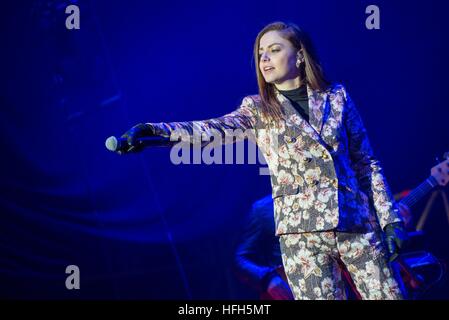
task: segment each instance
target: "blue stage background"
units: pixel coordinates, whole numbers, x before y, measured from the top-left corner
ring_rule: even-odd
[[[428,176],[436,157],[449,150],[447,122],[449,85],[448,4],[443,1],[194,1],[23,1],[5,6],[1,19],[0,88],[0,298],[28,299],[236,299],[256,297],[254,293],[239,283],[232,269],[235,244],[244,225],[244,218],[254,201],[270,193],[270,177],[259,175],[259,165],[172,165],[168,148],[149,149],[138,155],[119,156],[105,150],[104,141],[109,135],[119,135],[139,122],[199,120],[217,117],[234,110],[244,96],[257,93],[252,47],[257,33],[264,25],[277,20],[294,22],[310,33],[329,78],[346,86],[362,115],[375,152],[395,193],[415,187]],[[449,226],[442,202],[437,199],[424,230],[429,237],[428,250],[446,262],[449,257]],[[64,9],[69,4],[77,4],[81,12],[81,30],[66,30]],[[81,289],[67,291],[65,267],[77,264],[81,274]],[[367,30],[365,9],[370,3],[380,7],[380,30]],[[449,286],[445,278],[423,297],[449,299]],[[424,199],[412,210],[417,220],[425,204]]]

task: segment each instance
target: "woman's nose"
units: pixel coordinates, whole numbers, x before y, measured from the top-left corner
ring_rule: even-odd
[[[261,59],[263,61],[268,61],[269,59],[268,55],[265,53],[263,53]]]

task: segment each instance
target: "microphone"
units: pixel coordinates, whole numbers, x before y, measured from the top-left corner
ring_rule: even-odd
[[[120,154],[131,152],[135,152],[140,151],[143,147],[158,146],[166,145],[170,140],[164,137],[158,136],[148,137],[144,137],[136,139],[137,143],[133,146],[130,146],[125,138],[116,138],[115,136],[111,136],[105,140],[105,144],[106,148],[110,151],[119,153]]]

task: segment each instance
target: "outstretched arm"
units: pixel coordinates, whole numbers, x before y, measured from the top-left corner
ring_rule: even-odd
[[[201,138],[203,146],[210,142],[212,137],[220,136],[222,138],[222,142],[227,142],[223,139],[228,135],[235,134],[235,130],[239,130],[243,133],[248,130],[254,129],[255,127],[257,116],[257,111],[253,100],[249,97],[245,97],[239,107],[234,111],[221,117],[207,120],[199,121],[176,122],[146,123],[154,129],[155,136],[156,135],[169,138],[176,132],[186,134],[188,134],[190,139]]]
[[[138,141],[140,138],[159,137],[155,145],[166,146],[172,146],[180,140],[192,143],[200,143],[203,147],[211,142],[218,143],[231,143],[248,138],[253,140],[255,136],[255,129],[257,118],[257,110],[254,101],[251,97],[245,97],[239,107],[234,111],[221,117],[199,121],[173,122],[147,123],[141,123],[133,127],[121,136],[127,141],[131,151],[134,147],[138,147]]]

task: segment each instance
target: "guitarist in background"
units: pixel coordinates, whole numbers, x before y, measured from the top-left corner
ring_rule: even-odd
[[[432,285],[440,281],[445,269],[440,261],[430,253],[426,251],[419,251],[415,252],[410,252],[399,255],[392,264],[392,268],[402,279],[402,281],[410,295],[415,297],[427,289]],[[412,190],[406,190],[394,196],[400,210],[406,229],[410,231],[409,235],[414,235],[420,241],[422,241],[421,237],[425,235],[422,229],[424,222],[427,218],[430,207],[427,207],[417,221],[416,216],[412,215],[410,209],[437,187],[445,187],[449,181],[449,154],[447,151],[443,157],[444,161],[438,160],[439,163],[432,168],[430,176],[417,187]],[[414,271],[414,266],[432,268],[432,276],[428,271],[426,277]],[[441,194],[447,203],[445,192],[433,192],[428,203],[432,203],[437,193]],[[449,212],[446,207],[448,221],[449,223]],[[434,274],[439,274],[436,278]],[[410,258],[406,257],[410,254]]]
[[[259,292],[261,300],[293,300],[293,296],[287,283],[285,274],[283,270],[278,238],[275,235],[275,226],[273,216],[273,205],[272,196],[268,195],[254,203],[247,217],[246,226],[238,245],[235,256],[235,269],[237,276],[241,282]],[[430,177],[405,196],[401,192],[402,199],[397,203],[407,229],[412,230],[412,216],[410,208],[436,186],[445,186],[449,180],[449,160],[446,160],[432,168]],[[402,287],[404,297],[408,296],[406,291],[416,289],[422,285],[422,281],[400,257],[393,262],[393,269],[396,269],[401,279],[397,279]],[[360,299],[348,273],[342,272],[346,285],[346,294],[349,299]]]
[[[283,273],[282,262],[279,242],[275,234],[275,225],[273,215],[273,202],[270,194],[254,203],[251,210],[246,218],[245,227],[238,245],[235,256],[235,268],[236,274],[240,281],[249,287],[260,293],[261,300],[293,300],[294,298],[285,277]]]
[[[275,225],[273,215],[273,203],[272,196],[268,195],[254,203],[251,210],[246,218],[245,229],[238,244],[235,256],[235,268],[236,274],[240,281],[250,287],[259,292],[262,300],[294,300],[283,269],[279,241],[277,236],[275,236]],[[353,289],[353,284],[348,274],[343,273],[343,276],[346,281],[346,294],[349,299],[358,299],[357,290]]]

